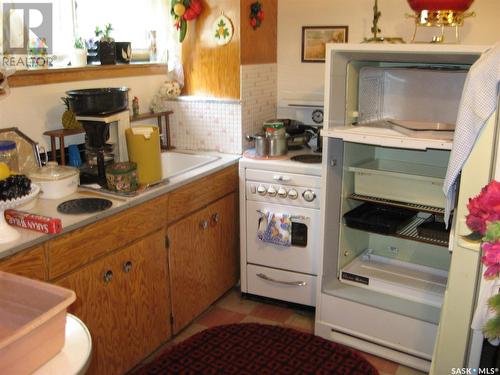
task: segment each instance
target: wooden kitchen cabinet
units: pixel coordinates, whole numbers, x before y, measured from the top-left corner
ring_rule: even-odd
[[[44,246],[42,245],[29,250],[24,251],[7,258],[0,260],[0,271],[7,272],[30,278],[44,281],[48,279],[47,264]]]
[[[236,284],[238,279],[237,254],[237,236],[236,193],[231,193],[225,197],[181,220],[168,228],[170,276],[172,299],[173,332],[177,333],[224,293]]]
[[[75,303],[69,307],[69,311],[82,319],[89,329],[93,340],[93,355],[88,374],[122,374],[137,364],[171,336],[167,256],[165,246],[164,230],[159,230],[60,279],[55,283],[75,291],[77,296]]]

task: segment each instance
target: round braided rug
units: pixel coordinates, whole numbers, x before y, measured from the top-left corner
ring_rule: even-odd
[[[219,326],[202,331],[183,342],[172,347],[167,350],[152,362],[134,372],[138,375],[169,374],[237,374],[241,375],[268,374],[331,374],[354,375],[377,375],[378,371],[360,355],[354,351],[344,346],[307,333],[284,327],[249,323],[251,324],[235,324]]]

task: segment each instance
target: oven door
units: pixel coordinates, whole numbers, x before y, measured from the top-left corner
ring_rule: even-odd
[[[320,215],[320,211],[316,209],[311,209],[280,205],[261,202],[247,201],[247,231],[246,235],[247,253],[247,263],[277,268],[309,274],[317,275],[318,249],[319,249],[318,238]],[[291,246],[282,246],[264,242],[258,239],[257,234],[260,220],[262,216],[261,212],[287,213],[293,216],[292,221],[292,242]]]

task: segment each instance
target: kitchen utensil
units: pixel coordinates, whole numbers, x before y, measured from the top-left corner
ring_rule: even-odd
[[[134,126],[136,127],[126,129],[125,132],[129,160],[133,162],[137,163],[137,175],[139,183],[144,185],[153,184],[159,182],[162,178],[161,153],[160,146],[159,129],[155,126]]]
[[[294,135],[289,134],[288,141],[287,139],[288,147],[293,147],[306,145],[309,141],[311,137],[311,134],[307,132],[303,132],[305,133],[294,134]]]
[[[75,168],[67,166],[60,166],[55,162],[50,161],[46,166],[31,171],[28,175],[31,180],[40,186],[41,189],[40,198],[47,199],[57,199],[62,198],[76,192],[79,184],[79,170]]]
[[[128,87],[120,87],[118,88],[97,88],[77,90],[67,91],[69,105],[71,110],[77,115],[101,115],[114,113],[128,108]]]
[[[21,205],[25,204],[34,199],[38,195],[40,191],[40,187],[35,184],[31,184],[31,191],[29,194],[19,198],[5,201],[0,201],[0,244],[8,243],[9,242],[14,241],[19,238],[20,235],[17,230],[8,225],[5,219],[4,211],[8,209],[12,209]]]
[[[255,143],[255,155],[258,157],[263,157],[268,156],[269,152],[269,143],[265,135],[266,134],[256,134],[251,136],[247,134],[246,138],[249,142],[254,141]]]
[[[64,214],[86,214],[98,212],[105,210],[111,207],[112,203],[110,200],[101,198],[80,198],[66,201],[58,205],[57,211]]]
[[[274,134],[272,135],[267,137],[267,139],[269,143],[269,151],[268,156],[272,157],[277,156],[285,155],[288,151],[288,136],[286,135]]]
[[[106,169],[106,175],[107,185],[108,189],[113,191],[120,192],[130,192],[135,191],[138,187],[137,167],[137,163],[133,162],[120,162],[109,165]]]
[[[30,170],[38,168],[42,165],[42,161],[40,155],[42,152],[45,156],[45,163],[47,160],[47,156],[44,149],[38,145],[38,143],[34,141],[27,136],[16,127],[9,128],[4,128],[0,129],[0,140],[12,140],[16,142],[17,148],[19,173],[27,175]]]

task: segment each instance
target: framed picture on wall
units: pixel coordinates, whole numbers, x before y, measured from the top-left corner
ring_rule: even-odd
[[[301,62],[325,62],[325,49],[326,43],[347,43],[348,39],[348,26],[302,26],[302,49]]]

